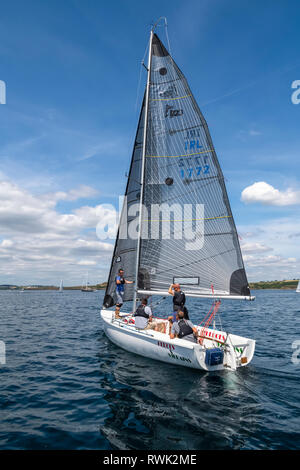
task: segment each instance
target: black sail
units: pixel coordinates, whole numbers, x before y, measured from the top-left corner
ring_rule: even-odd
[[[229,202],[222,173],[206,122],[193,96],[184,76],[156,34],[153,34],[152,48],[144,178],[143,205],[138,283],[139,290],[158,291],[166,291],[171,283],[180,282],[186,292],[203,295],[210,294],[229,296],[251,296],[242,258],[238,237]],[[188,237],[180,236],[186,224]]]
[[[125,195],[127,202],[123,207],[103,306],[107,308],[115,305],[115,278],[120,268],[124,269],[126,278],[134,281],[136,277],[136,262],[138,257],[137,286],[126,283],[124,301],[134,300],[134,287],[145,294],[166,292],[171,283],[179,282],[187,294],[196,295],[250,298],[250,292],[242,258],[238,237],[222,173],[207,125],[184,76],[156,34],[152,34],[147,117],[145,113],[147,92],[144,97],[139,120]],[[129,228],[133,222],[140,239],[138,244],[137,236],[132,237]],[[136,223],[139,214],[136,210],[142,202],[141,227]],[[145,149],[143,141],[145,121],[147,121]],[[145,154],[143,171],[143,149]]]
[[[120,268],[124,269],[126,279],[134,281],[136,273],[137,237],[128,237],[128,225],[135,219],[135,215],[130,215],[136,205],[139,205],[141,194],[141,169],[143,142],[144,122],[145,114],[144,110],[145,104],[145,97],[144,97],[139,119],[129,173],[127,183],[124,202],[122,211],[112,259],[108,282],[103,303],[104,308],[108,308],[116,304],[115,288],[116,289],[115,279]],[[133,300],[134,284],[126,284],[125,289],[124,301]]]

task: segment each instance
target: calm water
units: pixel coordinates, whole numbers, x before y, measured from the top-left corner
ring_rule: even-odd
[[[223,302],[221,321],[230,331],[257,339],[255,358],[250,365],[234,373],[226,371],[212,374],[187,369],[174,365],[168,365],[133,355],[114,346],[104,335],[99,313],[103,292],[90,293],[74,292],[19,292],[1,291],[0,296],[0,311],[1,316],[0,339],[6,342],[6,365],[0,365],[0,449],[245,449],[300,449],[299,365],[292,363],[292,342],[300,339],[300,295],[292,291],[256,291],[256,302]],[[193,321],[200,320],[209,309],[209,301],[189,300],[188,305]],[[158,310],[165,310],[160,303]],[[164,304],[170,306],[171,300]]]

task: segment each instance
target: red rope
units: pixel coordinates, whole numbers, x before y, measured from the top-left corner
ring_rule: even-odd
[[[198,326],[199,326],[204,322],[205,322],[203,327],[201,328],[199,341],[201,345],[202,344],[204,338],[201,338],[201,336],[204,336],[204,332],[209,326],[217,312],[220,306],[221,302],[222,301],[218,301],[214,302],[209,312],[208,313]]]

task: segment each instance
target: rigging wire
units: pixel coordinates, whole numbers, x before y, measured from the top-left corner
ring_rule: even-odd
[[[138,106],[138,102],[140,91],[141,82],[142,70],[144,63],[146,55],[148,51],[149,45],[149,43],[147,43],[147,44],[143,58],[141,62],[139,73],[139,77],[138,81],[137,90],[135,106],[135,112],[137,112]]]

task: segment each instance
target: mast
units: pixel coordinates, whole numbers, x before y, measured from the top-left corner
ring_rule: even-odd
[[[142,215],[143,195],[144,185],[145,163],[146,148],[147,130],[148,117],[149,95],[151,67],[152,48],[153,28],[152,28],[150,33],[149,50],[148,60],[147,75],[147,80],[145,100],[145,114],[144,119],[143,142],[142,158],[141,175],[141,185],[140,198],[139,221],[139,230],[137,242],[136,259],[135,282],[134,294],[133,303],[133,313],[136,309],[137,296],[138,292],[138,275],[140,252],[141,226],[142,220]]]

